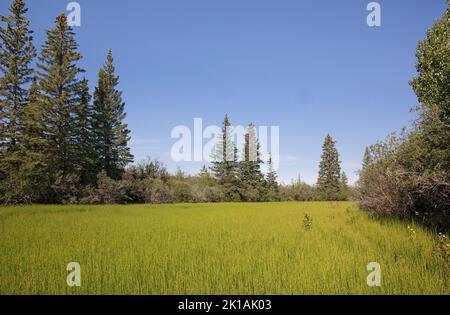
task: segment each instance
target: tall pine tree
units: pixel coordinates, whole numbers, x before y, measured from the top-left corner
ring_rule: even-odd
[[[23,112],[28,103],[29,85],[32,80],[34,71],[31,67],[31,63],[36,55],[35,48],[32,42],[32,32],[29,28],[29,22],[25,15],[28,10],[22,0],[15,0],[9,9],[10,15],[0,17],[1,21],[6,25],[0,27],[0,70],[1,74],[0,81],[0,126],[1,136],[0,143],[3,147],[2,152],[13,150],[18,143],[21,134],[23,134],[22,125]]]
[[[239,164],[239,181],[242,201],[261,201],[264,197],[264,177],[261,171],[261,167],[262,161],[260,157],[259,144],[257,140],[255,126],[251,123],[247,128],[244,140],[243,159]]]
[[[43,136],[43,132],[42,113],[39,102],[40,96],[38,81],[37,76],[33,77],[31,86],[29,90],[29,100],[28,104],[26,108],[23,112],[22,123],[23,135],[20,137],[22,146],[26,151],[27,154],[31,154],[35,156],[34,160],[36,160],[38,156],[42,157],[41,151],[46,142]]]
[[[79,162],[79,157],[85,154],[80,150],[79,139],[81,130],[80,121],[82,82],[78,76],[84,71],[77,66],[77,62],[82,58],[77,50],[78,46],[72,28],[68,25],[66,16],[62,13],[56,19],[54,28],[47,31],[47,39],[42,48],[38,63],[39,107],[42,113],[43,137],[46,143],[43,148],[48,166],[49,181],[53,182],[57,180],[59,185],[64,186],[70,181],[74,181],[74,177],[81,175],[82,167]],[[54,195],[55,199],[61,197]]]
[[[119,77],[115,75],[115,68],[113,64],[113,58],[112,51],[109,50],[106,63],[102,69],[100,69],[98,77],[98,85],[95,90],[94,95],[93,113],[92,120],[96,146],[96,150],[99,163],[99,171],[104,170],[109,177],[115,179],[120,178],[126,165],[133,161],[133,156],[130,152],[128,145],[130,138],[130,132],[123,121],[126,116],[124,109],[125,104],[122,100],[122,92],[117,89],[119,82]]]
[[[96,168],[98,161],[95,148],[95,136],[93,131],[92,114],[93,110],[91,102],[91,96],[89,92],[88,80],[84,79],[81,82],[79,96],[79,104],[80,102],[79,111],[77,117],[77,125],[79,129],[77,133],[77,143],[78,147],[77,152],[83,153],[79,156],[78,154],[76,163],[81,167],[81,183],[86,184],[94,184],[96,180],[97,176],[96,172],[97,168]]]
[[[227,114],[225,115],[222,127],[222,130],[218,137],[218,140],[216,146],[216,151],[214,155],[214,160],[211,168],[214,176],[218,181],[223,191],[223,195],[225,196],[225,200],[230,201],[235,201],[239,200],[237,169],[238,164],[237,159],[237,149],[232,139],[232,128]]]
[[[335,146],[335,142],[329,134],[325,138],[324,143],[322,148],[323,150],[319,167],[319,171],[317,185],[317,189],[320,199],[329,201],[333,200],[337,200],[339,196],[341,184],[340,180],[341,172],[339,157],[339,154]]]
[[[372,158],[371,153],[368,147],[366,147],[364,154],[364,156],[362,162],[362,171],[363,171],[369,166],[372,161]]]
[[[341,173],[340,182],[340,190],[338,199],[343,201],[345,200],[349,200],[350,196],[350,188],[348,184],[348,178],[345,172],[343,172]]]
[[[33,202],[36,191],[36,178],[40,177],[36,172],[40,159],[32,152],[27,144],[34,143],[37,138],[32,138],[36,135],[29,131],[27,126],[32,112],[31,107],[30,84],[33,78],[34,71],[30,65],[36,55],[35,48],[32,42],[32,32],[29,27],[29,22],[25,15],[28,10],[22,0],[14,0],[10,7],[10,16],[0,16],[1,23],[0,28],[0,203],[14,203]]]
[[[268,169],[266,177],[266,190],[267,200],[270,201],[278,201],[280,200],[279,191],[279,186],[277,180],[277,175],[273,165],[273,161],[271,153],[269,156],[268,165]]]

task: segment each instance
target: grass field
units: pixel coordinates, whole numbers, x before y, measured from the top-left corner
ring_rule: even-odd
[[[448,267],[433,254],[434,235],[417,227],[415,238],[411,239],[405,223],[373,220],[350,203],[319,203],[200,204],[105,206],[29,206],[0,208],[0,294],[401,294],[450,294]],[[370,287],[366,284],[367,264],[374,261],[381,265],[382,282],[380,287]],[[66,266],[69,262],[78,262],[81,267],[81,287],[68,287]],[[312,226],[309,231],[303,227],[303,218],[306,211],[312,216]]]

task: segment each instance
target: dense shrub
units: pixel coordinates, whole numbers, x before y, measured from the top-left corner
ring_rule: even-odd
[[[12,205],[15,204],[25,204],[34,202],[42,199],[46,190],[46,180],[41,171],[39,164],[30,159],[25,163],[21,162],[17,164],[14,163],[0,163],[0,204]],[[3,167],[6,165],[10,167]]]
[[[448,230],[450,222],[450,184],[447,180],[445,174],[439,171],[435,172],[426,170],[423,160],[421,156],[424,147],[420,145],[420,137],[414,132],[398,140],[393,135],[386,141],[369,147],[370,161],[361,171],[359,184],[360,202],[361,208],[385,216],[393,216],[404,219],[413,218],[427,225]]]
[[[315,188],[299,180],[288,185],[284,185],[280,186],[280,197],[282,201],[311,201],[315,199]]]
[[[174,202],[174,198],[171,191],[169,186],[162,180],[158,178],[154,179],[150,178],[144,179],[144,201],[147,203],[170,203]]]
[[[81,196],[82,191],[80,185],[80,179],[79,175],[73,174],[62,175],[59,171],[55,176],[55,177],[51,186],[50,200],[57,202],[55,203],[70,204],[77,204]]]

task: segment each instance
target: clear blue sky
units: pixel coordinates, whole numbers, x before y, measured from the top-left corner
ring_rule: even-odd
[[[417,44],[435,20],[441,17],[446,7],[445,0],[381,0],[382,25],[378,28],[369,28],[366,23],[368,0],[158,0],[113,1],[109,0],[79,0],[82,10],[81,27],[76,27],[77,37],[83,57],[82,66],[93,90],[98,69],[103,64],[108,47],[113,50],[128,115],[126,120],[132,132],[132,150],[138,160],[149,156],[160,159],[173,171],[178,167],[194,173],[203,163],[174,163],[169,152],[174,141],[169,135],[175,125],[193,126],[193,117],[202,117],[205,125],[220,124],[225,113],[229,114],[233,124],[280,125],[280,179],[285,182],[300,175],[306,182],[315,183],[323,138],[329,132],[334,137],[341,155],[342,167],[354,182],[365,147],[410,123],[415,116],[408,110],[418,103],[408,83],[415,73],[415,51]],[[35,35],[35,44],[39,49],[45,38],[45,30],[52,27],[55,16],[64,11],[69,0],[28,0],[29,16]],[[5,14],[10,0],[0,0],[0,13]]]

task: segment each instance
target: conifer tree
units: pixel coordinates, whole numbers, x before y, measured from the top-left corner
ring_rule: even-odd
[[[245,138],[243,152],[243,160],[239,164],[239,179],[242,201],[261,201],[264,197],[264,177],[261,171],[261,165],[262,161],[260,157],[259,144],[257,140],[255,126],[251,123],[247,128]]]
[[[348,178],[345,172],[343,171],[341,174],[341,183],[343,187],[348,187]]]
[[[1,23],[0,30],[0,203],[21,203],[34,201],[33,195],[37,192],[36,185],[36,166],[40,163],[40,159],[30,151],[27,144],[36,142],[36,135],[28,130],[27,125],[29,121],[28,117],[33,114],[30,98],[33,86],[30,91],[30,84],[33,78],[34,70],[31,65],[36,53],[32,40],[32,31],[29,27],[29,22],[25,15],[28,10],[22,0],[14,0],[9,8],[10,16],[0,16]]]
[[[198,176],[202,179],[208,179],[210,178],[210,174],[208,169],[207,169],[205,165],[204,164],[199,172]]]
[[[227,114],[225,115],[222,127],[222,131],[219,135],[214,156],[214,160],[211,168],[214,176],[222,187],[224,196],[227,201],[237,201],[239,198],[238,192],[237,169],[237,149],[232,139],[232,128]]]
[[[11,150],[5,157],[2,166],[9,166],[9,168],[3,169],[7,175],[5,179],[1,182],[0,203],[9,204],[40,202],[46,194],[49,187],[49,183],[46,179],[46,161],[42,149],[46,142],[43,137],[42,116],[38,101],[39,97],[38,86],[34,77],[33,81],[29,91],[29,100],[21,118],[21,132],[18,143],[15,150]]]
[[[364,171],[367,167],[372,161],[372,157],[370,151],[368,147],[366,147],[364,154],[363,160],[362,163],[362,170]]]
[[[266,176],[266,180],[267,196],[268,201],[277,201],[280,199],[279,194],[279,186],[277,180],[277,175],[275,169],[274,171],[272,156],[270,153],[268,163],[268,171]]]
[[[338,195],[340,191],[340,182],[341,170],[340,166],[339,155],[335,145],[335,142],[329,134],[326,137],[322,148],[323,150],[319,167],[319,171],[317,185],[317,189],[320,199],[329,201],[338,199]]]
[[[5,151],[12,149],[18,142],[21,132],[23,112],[28,103],[28,90],[34,71],[31,67],[31,63],[36,55],[35,48],[32,42],[32,32],[29,28],[29,22],[25,15],[28,10],[22,0],[14,0],[9,10],[10,16],[0,16],[1,21],[5,24],[0,29],[0,71],[1,75],[0,80],[0,143]]]
[[[62,13],[56,19],[54,28],[47,31],[47,39],[42,48],[38,63],[39,107],[42,113],[43,134],[46,142],[42,149],[46,156],[50,183],[57,179],[61,186],[65,185],[67,177],[79,176],[82,170],[76,158],[85,153],[80,151],[79,140],[80,132],[79,117],[81,104],[80,99],[80,92],[82,88],[82,83],[78,75],[84,71],[77,66],[77,62],[82,58],[77,50],[78,46],[72,28],[68,25],[66,16]]]
[[[350,189],[348,185],[348,178],[345,172],[343,172],[341,173],[340,182],[340,189],[339,200],[348,200],[350,197]]]
[[[133,161],[133,156],[130,152],[128,145],[130,138],[130,132],[123,121],[126,116],[124,109],[125,104],[122,100],[122,92],[117,89],[119,82],[119,77],[115,75],[115,68],[113,64],[113,58],[112,51],[109,50],[106,63],[102,69],[100,69],[98,77],[98,84],[94,93],[93,116],[92,115],[93,130],[95,139],[97,156],[99,163],[99,170],[104,170],[109,177],[115,179],[120,178],[126,165]]]
[[[89,92],[89,87],[87,79],[83,79],[80,86],[79,99],[80,105],[77,117],[77,125],[79,129],[77,135],[78,152],[81,154],[77,156],[77,162],[81,170],[81,182],[84,184],[94,184],[97,178],[96,173],[97,168],[96,167],[98,162],[95,147],[95,140],[93,131],[92,116],[93,111],[91,101],[91,96]]]
[[[23,113],[22,123],[23,135],[20,137],[22,146],[25,150],[25,154],[30,156],[34,164],[38,164],[42,167],[45,163],[42,149],[47,143],[44,137],[44,129],[42,111],[41,112],[40,95],[38,81],[36,75],[33,79],[29,92],[29,101],[27,106]]]

